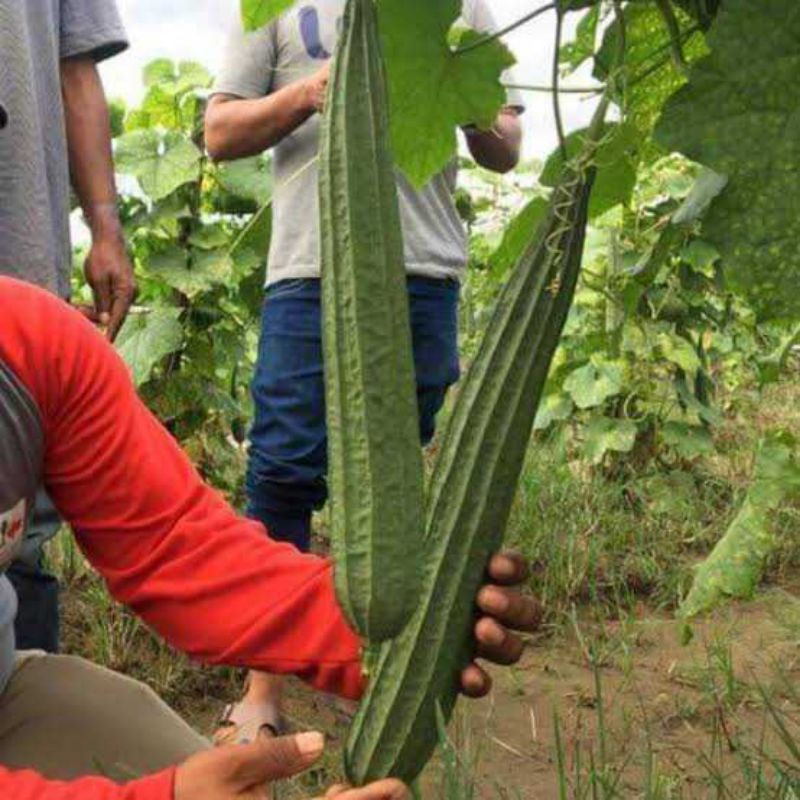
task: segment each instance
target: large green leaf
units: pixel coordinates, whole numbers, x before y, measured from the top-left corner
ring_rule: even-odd
[[[233,263],[227,250],[223,248],[208,250],[194,249],[189,253],[177,246],[173,246],[168,249],[151,257],[148,264],[148,272],[191,300],[217,285],[229,282],[232,276]]]
[[[607,399],[619,393],[622,389],[624,373],[622,368],[619,364],[603,360],[595,357],[591,362],[573,371],[564,382],[564,389],[572,398],[578,408],[584,410],[601,406]]]
[[[604,417],[596,417],[591,420],[585,430],[584,453],[587,458],[595,464],[599,464],[608,452],[627,453],[631,452],[636,442],[637,430],[636,424],[630,420],[613,419]]]
[[[800,238],[800,86],[795,79],[800,69],[800,5],[794,0],[726,0],[709,35],[711,54],[692,67],[690,82],[668,101],[656,133],[663,145],[730,177],[728,187],[713,204],[705,220],[705,235],[719,247],[730,285],[747,295],[763,318],[796,318],[800,313],[798,242]]]
[[[506,99],[506,91],[500,81],[502,72],[514,63],[514,58],[502,42],[492,41],[462,53],[454,52],[459,47],[467,47],[483,36],[474,31],[462,30],[454,38],[449,35],[461,12],[460,0],[380,0],[379,10],[389,86],[392,144],[396,163],[414,185],[420,188],[439,172],[457,152],[457,127],[473,124],[485,129],[490,129]]]
[[[245,30],[252,31],[259,29],[270,22],[293,5],[294,0],[241,0],[241,16]]]
[[[626,123],[621,125],[615,124],[606,125],[601,145],[596,154],[595,161],[598,171],[590,203],[589,215],[592,219],[620,204],[628,202],[636,183],[638,158],[638,132],[634,126]],[[555,186],[563,174],[564,160],[559,147],[548,159],[540,179],[541,184],[548,186]],[[587,130],[580,130],[567,137],[566,142],[567,155],[570,160],[581,152],[585,145]]]
[[[224,189],[240,198],[255,201],[260,207],[269,201],[272,195],[272,174],[269,160],[261,156],[255,156],[234,161],[223,164],[218,168],[217,177],[220,184]]]
[[[680,617],[689,618],[709,610],[727,597],[748,598],[753,594],[761,578],[766,560],[776,543],[770,522],[776,509],[789,498],[800,495],[800,463],[797,452],[797,442],[791,435],[782,432],[769,435],[762,445],[757,462],[752,485],[740,512],[706,561],[697,570],[691,590],[679,610]]]
[[[626,117],[638,130],[643,143],[643,157],[649,161],[660,155],[660,149],[649,139],[665,101],[686,82],[686,77],[676,67],[670,53],[670,37],[662,16],[653,0],[627,4],[624,13],[626,24],[626,52],[619,84],[623,89],[619,101],[624,108]],[[683,48],[686,60],[691,63],[707,52],[704,36],[698,31],[695,21],[680,11],[677,18],[685,41]],[[596,56],[594,74],[599,80],[606,80],[615,62],[617,50],[618,26],[612,25],[607,28],[602,45]]]
[[[172,308],[157,308],[145,314],[130,314],[117,338],[117,349],[132,371],[133,379],[137,386],[143,385],[150,379],[153,369],[163,358],[179,349],[183,341],[183,329],[179,320],[180,310]]]
[[[138,179],[142,189],[152,200],[156,201],[164,198],[183,185],[199,178],[199,168],[202,155],[200,151],[190,139],[176,132],[170,132],[163,136],[154,130],[136,130],[123,136],[116,140],[115,155],[116,168],[120,173],[132,175]]]

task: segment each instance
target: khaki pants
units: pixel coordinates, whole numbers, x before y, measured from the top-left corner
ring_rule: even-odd
[[[70,780],[89,775],[99,775],[124,782],[177,764],[210,745],[162,701],[152,690],[140,683],[75,657],[38,654],[20,654],[19,663],[6,691],[0,697],[0,765],[10,769],[33,769],[49,779]]]

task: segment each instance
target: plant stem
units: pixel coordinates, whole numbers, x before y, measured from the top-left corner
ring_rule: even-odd
[[[672,56],[676,69],[684,75],[688,75],[688,65],[685,58],[683,50],[683,42],[679,24],[669,0],[656,0],[656,4],[667,28],[670,38],[670,48]]]
[[[553,86],[541,85],[519,84],[504,84],[504,88],[513,90],[546,93],[551,93],[555,90]],[[582,95],[601,94],[604,90],[604,86],[597,86],[595,87],[559,87],[558,92],[561,94],[578,94]]]
[[[458,48],[454,51],[454,55],[460,55],[478,48],[498,39],[513,31],[548,11],[553,10],[558,8],[557,3],[551,2],[529,13],[510,25],[491,34],[486,35],[465,45]]]
[[[553,61],[552,78],[552,95],[555,120],[558,136],[560,149],[564,163],[568,161],[568,154],[561,110],[559,93],[561,48],[563,29],[563,23],[564,15],[560,7],[557,10],[555,41],[555,49]]]

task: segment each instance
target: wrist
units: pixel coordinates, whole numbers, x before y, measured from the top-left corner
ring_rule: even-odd
[[[112,203],[99,203],[84,210],[84,218],[94,241],[123,240],[123,232],[116,204]]]
[[[317,110],[317,98],[316,86],[313,78],[306,78],[300,82],[300,104],[301,110],[304,114],[313,115]]]

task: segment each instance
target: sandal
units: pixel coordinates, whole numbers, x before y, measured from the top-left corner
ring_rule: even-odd
[[[240,704],[231,704],[225,708],[212,739],[216,747],[235,745],[250,744],[261,738],[278,738],[286,734],[287,730],[286,720],[278,713],[277,718],[274,713],[267,715],[261,714],[255,710],[242,719],[243,712],[246,713],[246,708]]]

